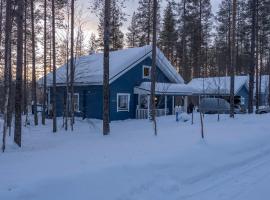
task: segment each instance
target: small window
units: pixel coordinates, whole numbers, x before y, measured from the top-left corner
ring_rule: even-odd
[[[74,106],[74,110],[75,112],[79,112],[79,93],[74,93],[73,96]],[[70,97],[71,94],[69,92],[68,98],[69,96],[68,100],[69,98],[69,106],[71,104]]]
[[[151,67],[149,66],[143,66],[143,78],[146,79],[150,79]]]
[[[129,113],[129,106],[130,98],[130,94],[126,93],[118,93],[117,96],[117,112],[124,111],[128,111]]]

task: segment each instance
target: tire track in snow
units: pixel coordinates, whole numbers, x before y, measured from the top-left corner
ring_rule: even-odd
[[[240,195],[245,188],[262,176],[269,175],[270,173],[270,148],[258,150],[251,155],[247,151],[248,155],[245,158],[239,161],[230,163],[202,173],[192,177],[181,180],[181,177],[175,177],[173,173],[169,173],[164,175],[163,171],[176,171],[175,168],[179,167],[178,165],[172,168],[171,166],[160,166],[151,172],[149,171],[150,177],[146,177],[148,181],[142,182],[135,187],[130,188],[128,192],[117,199],[134,200],[147,196],[153,197],[156,193],[163,194],[167,199],[196,200],[207,200],[211,199],[228,200],[234,199]],[[263,175],[257,174],[255,173],[256,177],[248,175],[257,171],[266,166],[267,172],[263,171]],[[164,199],[164,197],[155,197],[155,199]]]

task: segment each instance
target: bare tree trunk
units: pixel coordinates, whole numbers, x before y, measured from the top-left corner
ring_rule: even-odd
[[[253,99],[254,83],[254,79],[255,61],[255,47],[256,29],[256,0],[252,0],[252,7],[251,5],[252,11],[252,26],[251,43],[251,61],[249,71],[249,96],[248,109],[248,113],[253,113]]]
[[[53,121],[53,132],[55,132],[57,131],[57,127],[56,110],[56,57],[55,40],[55,2],[56,1],[52,0],[52,34],[52,51],[53,69],[53,84],[52,99],[52,103]]]
[[[70,98],[71,106],[70,104],[71,110],[71,129],[73,132],[74,118],[74,76],[75,72],[74,61],[74,0],[71,0],[71,48],[70,46],[71,50],[70,67],[70,75],[71,73],[70,82],[70,89],[71,95],[70,93]]]
[[[35,27],[34,22],[35,24],[34,15],[34,0],[31,0],[31,31],[32,49],[32,107],[34,115],[34,124],[37,125],[38,125],[37,104],[36,85],[36,60],[35,37]]]
[[[46,111],[47,92],[47,77],[46,79],[47,71],[47,0],[44,0],[44,71],[43,76],[44,80],[43,85],[44,83],[43,90],[43,101],[42,118],[42,124],[45,125]]]
[[[4,113],[4,120],[3,129],[2,148],[3,153],[5,150],[6,140],[6,136],[8,125],[8,103],[10,98],[9,93],[10,87],[9,76],[11,68],[10,58],[11,54],[11,31],[12,27],[11,22],[11,16],[12,2],[10,1],[6,1],[6,13],[5,32],[5,58],[4,85],[5,94]]]
[[[200,112],[200,116],[201,128],[201,136],[203,140],[204,138],[204,129],[203,116],[202,112]]]
[[[66,106],[65,111],[65,119],[64,124],[66,132],[68,129],[68,121],[70,109],[69,96],[68,98],[69,94],[69,5],[67,10],[68,18],[68,23],[66,41],[67,42],[66,47],[66,62],[67,60],[66,69],[66,103],[65,108]]]
[[[198,71],[199,77],[201,74],[201,66],[203,66],[202,59],[202,36],[203,38],[202,33],[202,0],[200,0],[199,3],[199,16],[200,20],[199,29],[199,51],[198,49],[199,55],[198,60],[199,66]],[[203,140],[204,138],[204,127],[203,118],[203,114],[200,110],[200,115],[201,131],[201,136]],[[203,70],[203,79],[204,79],[206,75],[205,71],[206,73],[205,67]],[[203,84],[204,86],[204,82],[203,80]],[[204,87],[203,85],[203,89],[204,91]]]
[[[151,44],[150,43],[151,28],[151,22],[152,18],[151,20],[151,13],[150,15],[151,11],[151,1],[153,0],[148,0],[148,11],[149,17],[147,23],[147,30],[148,28],[147,33],[147,45]]]
[[[236,60],[236,50],[235,46],[236,30],[236,24],[237,0],[233,0],[232,15],[232,39],[231,46],[231,58],[230,75],[230,117],[234,118],[234,87],[235,83],[234,82],[235,76]]]
[[[109,47],[110,43],[109,39],[110,35],[110,4],[111,6],[110,0],[105,0],[105,4],[104,27],[104,61],[103,83],[103,135],[108,135],[110,131],[109,116],[110,112],[109,109],[110,104],[109,101],[109,94],[110,96],[109,89]]]
[[[14,137],[14,141],[20,148],[21,146],[21,138],[22,118],[22,107],[21,103],[22,95],[22,82],[23,62],[23,26],[24,4],[24,0],[17,0],[17,10],[16,14],[17,22],[17,58],[16,79],[16,83],[15,104],[15,118]]]
[[[2,38],[3,40],[2,35],[2,33],[3,29],[2,31],[3,27],[2,29],[3,23],[3,0],[1,0],[0,3],[0,44],[2,47]],[[0,58],[0,62],[2,59],[2,53],[1,51]]]
[[[258,109],[261,104],[262,104],[261,96],[262,90],[261,92],[262,80],[262,73],[265,73],[263,59],[264,51],[264,47],[262,39],[262,36],[260,39],[260,64],[259,77],[259,81],[258,100],[259,106],[258,105]],[[264,30],[262,34],[263,36],[264,34]],[[265,101],[264,103],[266,103]]]
[[[157,40],[157,32],[156,34],[157,28],[157,0],[153,0],[153,30],[152,49],[152,58],[151,77],[151,93],[150,97],[151,105],[150,103],[151,109],[151,119],[153,122],[154,130],[154,134],[157,135],[157,130],[156,115],[155,94],[156,76],[156,58]]]
[[[27,13],[27,0],[24,1],[25,6],[24,11],[24,42],[24,76],[23,95],[24,101],[23,99],[24,105],[23,103],[24,114],[27,115],[28,115],[28,111],[27,104],[28,100],[27,83],[27,49],[27,19],[26,21]]]
[[[187,77],[189,80],[188,74],[188,70],[186,62],[186,28],[185,30],[186,24],[186,0],[183,0],[183,14],[182,18],[183,22],[183,26],[182,41],[182,63],[184,71],[184,76],[186,79],[187,81]]]
[[[268,106],[270,106],[270,49],[268,55],[269,55],[268,60]]]
[[[29,112],[28,108],[29,102],[28,103],[29,98],[28,85],[28,77],[27,56],[27,5],[27,0],[25,0],[24,17],[25,17],[24,24],[24,114],[26,115],[25,120],[25,126],[29,124]]]
[[[259,55],[259,30],[258,32],[259,27],[258,10],[258,0],[256,0],[256,24],[255,28],[256,34],[255,38],[256,42],[255,41],[256,45],[256,50],[255,55],[256,53],[255,60],[256,60],[255,63],[255,72],[256,80],[255,84],[256,90],[255,96],[256,104],[256,109],[260,108],[259,107],[259,59],[258,61]]]

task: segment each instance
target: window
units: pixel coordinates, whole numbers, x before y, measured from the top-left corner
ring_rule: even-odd
[[[79,93],[74,93],[73,96],[74,106],[74,110],[75,112],[79,112]],[[69,93],[68,97],[69,101],[69,105],[71,105],[70,96],[72,94]]]
[[[124,111],[128,111],[129,113],[129,106],[130,98],[130,94],[126,93],[118,93],[117,96],[117,112]]]
[[[139,95],[139,104],[141,109],[147,109],[148,107],[148,96],[146,95]]]
[[[150,77],[151,70],[151,67],[149,66],[143,66],[143,78],[146,79],[150,79],[151,75]]]

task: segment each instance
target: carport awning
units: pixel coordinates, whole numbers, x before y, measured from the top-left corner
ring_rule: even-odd
[[[160,95],[183,95],[187,96],[191,95],[197,91],[192,87],[185,84],[167,83],[163,83],[157,82],[155,88],[155,94]],[[136,86],[134,89],[134,94],[150,94],[151,90],[151,82],[143,82],[139,85],[141,86]]]

